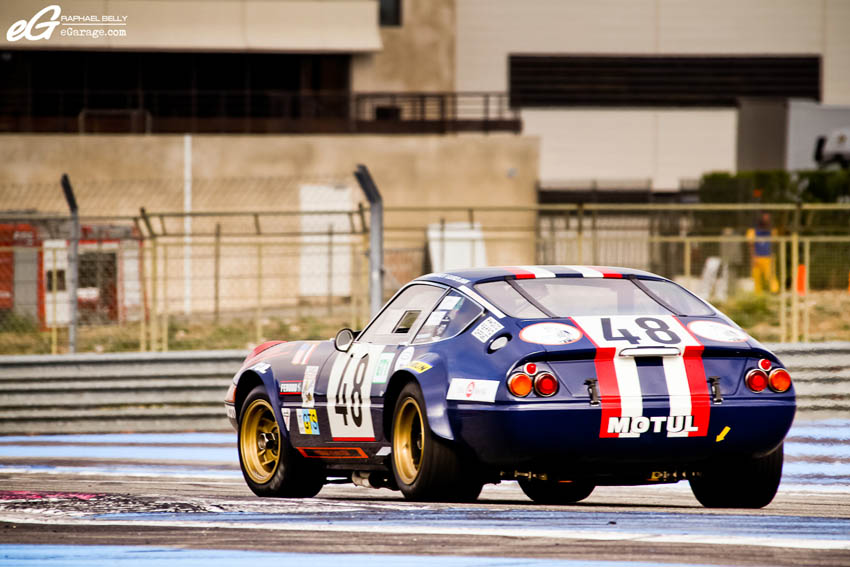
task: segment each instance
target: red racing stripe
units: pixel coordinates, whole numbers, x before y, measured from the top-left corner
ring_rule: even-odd
[[[608,426],[611,417],[621,417],[621,401],[614,363],[614,357],[616,353],[616,347],[598,348],[594,362],[596,369],[602,413],[600,427],[600,438],[619,438],[619,433],[608,433]]]
[[[521,268],[515,267],[507,267],[505,268],[514,275],[516,279],[535,279],[536,277],[534,273],[530,271]]]
[[[698,429],[689,433],[688,437],[694,437],[707,436],[710,418],[711,404],[711,399],[702,358],[704,346],[701,342],[678,317],[673,317],[698,345],[694,346],[684,346],[683,359],[691,396],[691,411],[694,421],[693,425]]]
[[[594,360],[601,406],[600,438],[619,438],[619,433],[608,433],[608,424],[611,417],[621,417],[621,401],[614,363],[616,352],[616,347],[600,348],[585,330],[573,319],[569,318],[570,322],[578,328],[596,347],[596,352]]]
[[[691,396],[693,423],[697,430],[689,433],[688,437],[705,437],[708,433],[711,405],[707,381],[701,355],[705,346],[685,346],[683,358]]]
[[[604,278],[615,278],[619,279],[624,278],[622,274],[618,272],[613,272],[608,270],[604,267],[596,266],[589,266],[589,267],[598,271],[602,273]]]

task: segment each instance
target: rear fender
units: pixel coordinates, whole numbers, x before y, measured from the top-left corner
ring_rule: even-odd
[[[435,354],[431,353],[415,360],[411,365],[394,373],[391,378],[387,387],[384,402],[384,433],[387,440],[391,439],[392,421],[396,401],[401,390],[407,382],[414,381],[419,385],[425,401],[427,417],[431,431],[437,436],[450,441],[454,441],[455,437],[448,418],[446,403],[446,397],[448,380],[446,370],[441,358]],[[424,363],[431,367],[419,373],[415,368],[417,362]]]

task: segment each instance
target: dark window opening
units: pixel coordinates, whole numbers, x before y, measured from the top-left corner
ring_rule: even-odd
[[[388,27],[389,26],[402,26],[402,0],[379,0],[379,20],[380,26]]]
[[[59,292],[62,291],[66,291],[66,285],[65,270],[50,270],[47,272],[46,291],[51,294],[54,290],[54,274],[56,274],[56,287],[55,291]]]
[[[386,120],[397,121],[401,119],[401,109],[397,106],[390,106],[380,105],[375,107],[375,120]]]
[[[408,333],[413,325],[418,319],[421,312],[420,310],[408,310],[403,315],[393,332],[394,333],[401,333],[403,334]]]
[[[79,288],[104,288],[114,284],[116,279],[116,255],[113,253],[91,252],[80,254],[79,275]]]
[[[140,116],[155,120],[164,131],[203,130],[206,119],[209,130],[226,129],[225,120],[241,119],[260,118],[299,119],[306,113],[311,117],[347,118],[350,87],[350,56],[337,54],[187,53],[51,51],[7,51],[0,54],[0,130],[38,130],[37,121],[52,120],[52,127],[40,128],[47,131],[66,130],[79,121],[92,123],[85,131],[96,131],[97,120],[111,121],[124,132],[129,116],[144,128],[144,120],[135,120]],[[6,121],[16,121],[25,116],[30,122],[7,127]],[[306,96],[313,104],[304,104]]]
[[[572,56],[509,55],[510,104],[514,107],[615,106],[736,106],[739,97],[806,98],[821,100],[820,75],[821,61],[819,56]]]

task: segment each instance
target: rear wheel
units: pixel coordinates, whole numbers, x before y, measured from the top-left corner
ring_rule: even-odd
[[[777,449],[765,456],[729,461],[705,470],[700,475],[689,480],[691,488],[696,498],[703,506],[711,508],[762,508],[771,502],[777,491],[781,478],[783,463],[783,446],[781,443]]]
[[[239,416],[238,437],[239,460],[243,475],[250,489],[259,496],[268,497],[313,497],[322,489],[325,479],[323,471],[297,454],[287,439],[281,435],[270,401],[263,386],[256,386],[245,399]]]
[[[483,485],[474,462],[461,454],[457,447],[433,434],[428,423],[423,396],[418,384],[411,382],[403,388],[396,403],[393,420],[392,442],[393,472],[398,487],[408,499],[423,501],[474,501],[478,496]]]
[[[536,503],[543,504],[569,504],[581,501],[589,496],[596,487],[592,484],[580,481],[572,482],[547,481],[535,479],[519,479],[518,482],[524,493]]]

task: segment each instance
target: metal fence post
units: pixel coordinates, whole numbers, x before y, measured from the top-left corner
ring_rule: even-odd
[[[154,238],[151,244],[151,301],[150,348],[151,352],[156,352],[158,349],[159,336],[158,331],[158,265],[157,242]]]
[[[791,317],[791,342],[795,343],[799,342],[799,298],[798,291],[796,287],[796,283],[799,271],[799,235],[795,226],[791,241],[791,256],[792,274]]]
[[[139,265],[140,299],[139,328],[139,350],[142,352],[147,351],[147,291],[146,274],[144,269],[145,263],[145,249],[143,245],[140,245],[139,256],[140,256]]]
[[[262,323],[261,319],[262,315],[262,283],[263,285],[262,254],[263,246],[262,242],[257,242],[257,280],[256,297],[255,320],[256,329],[255,330],[255,339],[258,345],[262,339]]]
[[[69,321],[68,348],[70,353],[75,353],[77,348],[78,302],[77,298],[78,280],[78,255],[80,235],[80,228],[78,207],[73,190],[67,174],[63,174],[61,178],[61,184],[67,204],[70,210],[72,227],[66,272],[68,283],[67,287],[69,298]]]
[[[57,254],[56,248],[52,248],[52,275],[51,279],[52,303],[52,315],[51,338],[51,354],[58,354],[58,324],[57,313],[58,277]]]
[[[327,295],[326,299],[327,303],[327,315],[332,315],[333,311],[333,255],[334,251],[333,244],[334,233],[333,224],[328,224],[328,266],[327,285]]]
[[[370,205],[370,246],[369,287],[371,316],[377,315],[383,303],[383,202],[379,191],[366,165],[359,164],[354,174]]]
[[[216,222],[214,242],[214,304],[214,322],[218,325],[220,313],[220,269],[221,235],[221,224]]]
[[[440,271],[446,271],[446,223],[445,218],[440,218]]]
[[[804,287],[803,285],[803,321],[802,330],[804,342],[810,342],[810,306],[809,295],[810,273],[810,264],[811,242],[810,238],[804,238],[803,245]]]
[[[161,351],[167,352],[169,347],[169,325],[168,270],[168,244],[163,242],[162,251],[163,264],[162,275],[162,282],[163,286],[162,295],[162,301],[163,305],[161,323]]]
[[[780,305],[779,316],[780,314],[780,342],[785,342],[788,336],[787,307],[788,300],[787,295],[787,269],[786,264],[788,241],[784,237],[780,240],[779,253]]]
[[[583,223],[584,207],[583,203],[579,203],[577,210],[577,264],[583,264]]]

